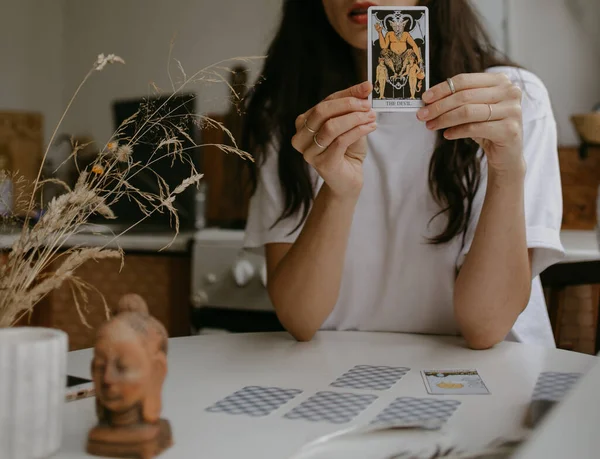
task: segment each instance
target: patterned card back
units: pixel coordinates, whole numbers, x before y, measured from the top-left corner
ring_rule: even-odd
[[[390,388],[400,380],[410,369],[403,367],[376,366],[364,365],[360,365],[354,367],[344,374],[331,384],[332,387],[339,387],[359,389],[384,390]]]
[[[378,398],[376,395],[329,392],[318,392],[286,414],[284,417],[288,419],[302,419],[314,422],[324,421],[339,424],[349,422]]]
[[[576,383],[582,375],[581,373],[544,372],[540,374],[534,390],[532,400],[543,400],[560,401],[566,394]]]
[[[209,412],[220,412],[233,415],[238,415],[242,414],[254,417],[266,416],[283,405],[291,400],[303,391],[296,389],[286,389],[275,387],[248,386],[219,401],[214,405],[205,410]]]
[[[410,397],[402,397],[395,400],[376,417],[372,424],[388,424],[400,421],[411,422],[416,422],[436,420],[436,421],[445,422],[451,417],[461,403],[460,401],[443,399],[416,398]]]

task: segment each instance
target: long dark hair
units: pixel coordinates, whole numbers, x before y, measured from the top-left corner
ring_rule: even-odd
[[[276,145],[278,149],[278,174],[284,197],[284,208],[280,220],[300,213],[304,222],[315,194],[307,164],[291,145],[291,139],[295,132],[295,118],[331,94],[360,82],[351,47],[334,31],[327,18],[321,0],[285,0],[283,8],[283,17],[278,31],[269,49],[260,84],[255,87],[247,109],[242,145],[257,159],[251,175],[255,189],[257,181],[257,168],[261,166],[269,147]],[[508,61],[500,58],[469,0],[421,0],[418,4],[429,7],[430,21],[430,82],[432,86],[458,74],[482,72],[491,67],[501,65],[511,65]],[[437,215],[446,214],[447,222],[445,230],[430,240],[433,244],[446,243],[465,230],[471,211],[472,202],[480,182],[480,162],[477,156],[478,145],[470,140],[448,141],[440,134],[429,166],[429,187],[433,197],[441,209]]]

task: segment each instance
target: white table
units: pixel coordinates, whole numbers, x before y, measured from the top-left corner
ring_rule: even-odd
[[[560,263],[577,263],[595,261],[600,261],[600,251],[598,239],[595,231],[583,230],[563,230],[560,234],[561,241],[565,250],[565,257]]]
[[[163,250],[167,253],[185,253],[189,251],[191,243],[193,239],[194,233],[190,231],[183,231],[174,238],[174,234],[170,232],[135,232],[127,233],[114,240],[114,234],[110,233],[90,233],[83,232],[69,237],[63,246],[66,248],[77,246],[104,247],[112,249],[116,249],[120,248],[128,252],[157,252]],[[8,233],[0,232],[0,250],[8,250],[18,238],[20,233],[16,232],[12,232]]]
[[[593,365],[594,358],[586,355],[513,343],[502,343],[490,351],[478,352],[467,349],[459,338],[359,332],[320,332],[311,343],[298,343],[286,334],[216,335],[171,339],[169,345],[169,373],[163,392],[164,417],[170,420],[174,433],[175,445],[161,456],[165,459],[203,457],[214,459],[242,457],[246,458],[281,459],[289,457],[305,444],[323,435],[354,425],[367,424],[397,396],[429,397],[418,371],[427,369],[477,368],[493,395],[453,396],[462,403],[442,432],[462,445],[479,447],[501,436],[518,436],[523,433],[522,422],[539,372],[546,371],[585,372]],[[376,392],[380,398],[349,424],[337,425],[283,419],[283,414],[316,392],[329,389],[328,384],[357,364],[407,366],[412,370],[389,390]],[[302,389],[303,393],[267,417],[255,418],[204,412],[206,408],[228,395],[248,385],[273,386]],[[62,449],[56,458],[75,459],[87,457],[84,451],[87,432],[96,422],[93,398],[67,403],[65,415],[65,436]],[[91,350],[69,353],[68,374],[89,377]],[[393,437],[395,452],[410,434],[400,433]],[[391,445],[378,440],[374,447],[381,449]],[[350,392],[374,392],[343,389]],[[328,453],[325,457],[338,457]]]
[[[598,458],[600,449],[600,439],[598,433],[598,426],[600,426],[600,398],[597,393],[600,380],[600,358],[596,364],[574,388],[562,402],[546,418],[540,428],[535,431],[530,440],[514,459],[563,458]]]

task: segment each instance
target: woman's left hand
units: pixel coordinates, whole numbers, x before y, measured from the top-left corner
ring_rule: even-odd
[[[521,89],[512,83],[506,75],[499,73],[478,73],[476,74],[462,74],[452,78],[456,91],[453,95],[448,81],[441,83],[428,90],[423,96],[423,100],[427,105],[419,110],[417,117],[422,121],[426,121],[427,128],[433,130],[445,130],[444,137],[450,140],[470,138],[477,142],[483,149],[487,157],[489,169],[501,172],[522,171],[524,167],[522,131]]]

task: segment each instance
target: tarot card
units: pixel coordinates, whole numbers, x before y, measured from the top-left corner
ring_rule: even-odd
[[[423,93],[429,89],[429,24],[428,7],[369,7],[368,12],[368,74],[374,88],[369,98],[374,110],[383,112],[406,111],[416,111],[424,105],[422,98]]]
[[[540,374],[535,387],[531,402],[527,411],[525,422],[526,426],[533,428],[537,426],[553,408],[556,405],[561,401],[578,381],[582,375],[581,373],[544,372]]]
[[[460,401],[444,399],[405,397],[400,397],[395,400],[376,417],[371,424],[388,424],[403,421],[408,423],[417,422],[437,421],[439,423],[445,423],[460,405]]]
[[[401,379],[410,369],[405,367],[374,366],[368,365],[357,365],[330,384],[333,387],[360,389],[383,390],[389,389]]]
[[[291,400],[302,392],[300,389],[287,389],[275,387],[248,386],[221,400],[206,409],[206,411],[216,413],[220,412],[232,415],[248,415],[254,417],[266,416]]]
[[[476,370],[433,370],[429,371],[422,371],[423,379],[428,393],[432,394],[441,395],[447,394],[458,395],[485,394],[490,394],[482,379]]]
[[[324,391],[315,394],[294,408],[283,417],[287,419],[301,419],[313,422],[327,422],[338,424],[349,422],[375,401],[379,397],[371,394],[359,394]]]
[[[581,373],[544,372],[540,374],[536,384],[532,398],[534,400],[547,400],[560,402],[569,391],[578,381],[582,375]]]

